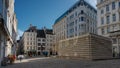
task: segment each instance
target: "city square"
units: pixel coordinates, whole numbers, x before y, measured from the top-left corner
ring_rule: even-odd
[[[12,0],[0,0],[0,68],[120,68],[120,0],[50,0],[52,1],[46,0]]]
[[[21,60],[23,61],[21,63],[18,59],[14,64],[3,67],[0,68],[120,68],[120,62],[119,64],[120,60],[120,59],[108,60],[100,60],[90,61],[86,61],[75,59],[65,59],[51,58],[47,57],[49,58],[44,57],[40,58],[34,58]]]

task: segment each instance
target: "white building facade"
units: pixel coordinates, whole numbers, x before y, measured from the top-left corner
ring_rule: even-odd
[[[36,55],[37,48],[36,39],[37,41],[36,35],[37,37],[36,27],[34,26],[30,26],[28,30],[25,31],[21,39],[20,38],[20,43],[18,43],[22,46],[20,47],[21,51],[20,53],[22,54],[26,54],[30,56],[31,55]]]
[[[120,36],[119,32],[120,28],[120,1],[118,0],[97,0],[97,6],[98,10],[97,8],[98,14],[97,13],[98,17],[98,25],[97,23],[98,30],[98,34],[103,36],[110,37],[111,38],[113,42],[112,41],[113,44],[113,48],[112,46],[113,50],[113,56],[116,57],[120,57],[120,44],[119,46],[120,41],[119,34]]]
[[[16,51],[15,48],[16,44],[17,30],[17,21],[16,16],[14,10],[14,0],[0,0],[0,19],[1,19],[0,23],[1,21],[0,26],[0,32],[1,30],[0,35],[0,40],[1,38],[0,45],[0,60],[1,62],[2,58],[8,56],[10,54],[11,55],[15,55],[16,54],[15,51]]]
[[[67,37],[69,38],[82,35],[83,34],[89,33],[93,33],[96,34],[97,33],[96,30],[97,26],[96,28],[97,22],[97,17],[96,19],[97,15],[97,10],[88,3],[86,1],[82,0],[79,1],[68,10],[67,19]]]
[[[44,54],[46,51],[49,55],[50,53],[50,51],[52,47],[54,39],[53,41],[54,34],[53,36],[53,31],[50,29],[37,29],[36,26],[30,26],[28,30],[26,30],[20,40],[19,44],[20,48],[19,46],[20,51],[19,49],[20,53],[21,54],[25,54],[29,56],[44,55]]]

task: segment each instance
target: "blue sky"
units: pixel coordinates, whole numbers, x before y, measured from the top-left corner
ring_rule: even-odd
[[[19,36],[22,35],[23,31],[26,31],[24,30],[28,29],[29,25],[31,24],[35,26],[37,26],[37,28],[41,28],[45,26],[45,27],[50,28],[52,28],[52,24],[53,25],[55,20],[61,15],[76,2],[79,0],[15,0],[15,11],[17,16],[18,22],[18,32]],[[92,5],[95,7],[96,3],[96,0],[85,0],[87,1]]]

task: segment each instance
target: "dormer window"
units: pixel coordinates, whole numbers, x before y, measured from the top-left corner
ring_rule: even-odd
[[[85,11],[81,10],[81,14],[84,14],[84,12]]]
[[[100,2],[103,2],[103,0],[100,0]]]

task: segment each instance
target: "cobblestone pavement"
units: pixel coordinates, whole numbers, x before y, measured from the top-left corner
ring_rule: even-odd
[[[49,58],[33,58],[29,59],[25,59],[21,61],[23,62],[17,61],[16,60],[15,64],[6,66],[7,67],[0,67],[1,68],[120,68],[120,59],[110,60],[106,60],[92,61],[83,61],[77,60],[63,59]]]

